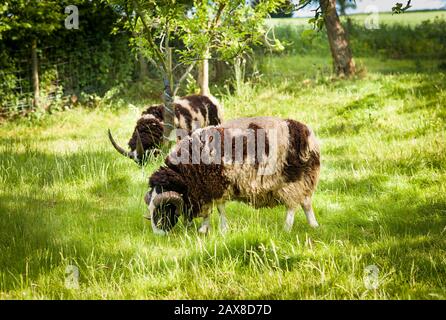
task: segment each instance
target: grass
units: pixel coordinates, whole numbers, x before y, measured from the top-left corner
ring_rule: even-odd
[[[229,202],[227,210],[231,232],[224,236],[219,233],[217,217],[213,217],[213,228],[209,237],[200,236],[196,230],[200,222],[187,231],[181,223],[166,237],[153,236],[149,222],[143,219],[146,209],[143,200],[149,175],[162,163],[162,158],[155,159],[143,169],[114,152],[107,139],[106,130],[110,127],[123,145],[127,140],[144,104],[149,102],[138,87],[128,89],[133,104],[123,108],[126,98],[114,101],[112,106],[95,109],[79,108],[30,121],[25,119],[0,124],[0,299],[272,299],[446,299],[446,73],[438,68],[443,60],[402,59],[396,60],[365,56],[356,58],[361,73],[358,79],[339,81],[330,77],[331,63],[325,41],[318,55],[285,55],[258,59],[258,66],[263,76],[241,86],[238,94],[227,93],[220,88],[212,88],[224,103],[226,119],[245,116],[272,115],[300,120],[314,129],[322,144],[322,170],[320,183],[314,198],[315,212],[321,227],[315,231],[307,225],[303,213],[298,214],[291,234],[282,230],[286,208],[256,209],[241,203]],[[418,24],[422,21],[446,14],[443,12],[408,13],[398,16],[380,14],[381,22]],[[376,289],[368,289],[364,282],[365,269],[371,265],[377,266],[379,283]],[[65,284],[71,264],[79,269],[79,289],[70,289]],[[305,24],[307,19],[281,19],[280,23]],[[356,15],[351,19],[364,19],[365,15]]]
[[[140,110],[129,108],[118,111],[77,109],[49,116],[36,123],[21,121],[2,124],[0,130],[0,299],[214,299],[218,298],[289,299],[446,299],[446,145],[446,75],[429,67],[425,70],[411,69],[414,62],[401,60],[398,64],[364,58],[362,63],[368,67],[368,74],[356,80],[336,81],[327,76],[327,70],[307,72],[312,62],[328,66],[329,59],[301,58],[293,64],[291,58],[275,57],[264,66],[265,77],[258,84],[244,86],[239,96],[223,95],[226,117],[273,115],[301,120],[313,128],[322,142],[322,171],[320,184],[314,200],[316,214],[321,227],[315,231],[307,225],[303,214],[298,214],[292,233],[282,232],[285,213],[284,207],[257,210],[240,203],[230,202],[227,209],[231,231],[225,237],[218,233],[216,216],[211,234],[202,238],[194,228],[186,230],[180,223],[168,237],[156,237],[143,217],[146,209],[143,200],[149,175],[159,166],[161,158],[141,169],[112,150],[106,136],[106,128],[112,128],[122,143],[128,138]],[[364,284],[364,268],[375,264],[379,269],[379,288],[367,289]],[[80,272],[79,289],[65,288],[66,267],[76,265]]]
[[[410,59],[414,62],[418,60],[426,61],[431,60],[445,60],[446,38],[443,33],[446,28],[446,11],[436,11],[434,12],[414,13],[389,16],[389,20],[385,19],[386,13],[380,21],[378,28],[370,29],[368,24],[363,23],[364,14],[351,16],[351,23],[345,20],[343,25],[349,37],[352,51],[355,57],[371,57],[385,59]],[[326,57],[326,53],[330,51],[326,32],[313,30],[308,23],[302,24],[300,19],[277,19],[272,22],[274,26],[270,33],[270,37],[274,37],[284,45],[282,54]],[[443,70],[446,64],[443,62]]]
[[[431,20],[437,17],[441,19],[446,19],[446,10],[439,10],[435,11],[421,11],[407,12],[403,14],[397,15],[391,13],[381,12],[378,14],[379,24],[392,25],[396,24],[401,25],[413,26],[417,25],[426,20]],[[310,28],[312,26],[308,24],[308,20],[312,17],[298,17],[294,18],[271,19],[270,21],[271,25],[289,25],[304,26]],[[355,22],[360,23],[364,23],[367,18],[370,17],[370,14],[353,14],[347,16]]]
[[[290,81],[301,81],[305,79],[315,81],[323,81],[332,68],[332,62],[330,57],[324,56],[304,56],[284,55],[279,58],[275,57],[264,57],[260,69],[263,74],[263,78],[268,78],[269,82],[280,81],[286,79]],[[437,73],[442,60],[434,60],[436,59],[421,61],[417,60],[405,59],[395,60],[382,58],[356,57],[355,62],[360,73],[365,73],[369,70],[376,74],[386,75],[406,73],[407,74],[428,73],[430,72]]]

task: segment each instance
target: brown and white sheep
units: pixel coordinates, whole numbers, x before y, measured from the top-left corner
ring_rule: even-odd
[[[164,105],[152,105],[146,109],[138,120],[128,145],[130,150],[128,151],[123,148],[116,143],[110,131],[108,131],[109,139],[116,150],[121,154],[133,160],[141,165],[147,153],[158,148],[162,142],[163,138],[163,130],[164,124],[163,120],[164,112]],[[175,127],[185,130],[189,134],[197,129],[212,125],[219,125],[222,121],[222,109],[217,100],[213,96],[197,95],[190,95],[174,100],[173,105],[175,114],[174,123]]]
[[[221,125],[200,129],[182,139],[165,160],[165,164],[149,178],[149,190],[145,197],[153,230],[156,234],[164,234],[174,226],[181,215],[190,223],[194,217],[203,217],[204,221],[199,231],[206,234],[210,230],[209,217],[213,204],[216,204],[220,214],[222,231],[227,230],[224,203],[229,200],[235,200],[251,204],[255,207],[268,207],[284,204],[287,209],[285,228],[288,232],[293,225],[295,209],[302,206],[309,224],[314,227],[318,226],[312,207],[312,196],[318,183],[320,168],[320,151],[319,144],[312,130],[301,122],[271,117],[257,117],[232,120]]]

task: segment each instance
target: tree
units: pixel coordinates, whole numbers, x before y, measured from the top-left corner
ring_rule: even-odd
[[[334,69],[337,75],[341,77],[345,76],[349,77],[355,74],[356,70],[355,64],[347,35],[341,23],[336,10],[336,0],[320,0],[320,4],[326,29],[332,56]]]
[[[12,35],[10,39],[19,39],[23,42],[28,44],[32,69],[32,80],[34,95],[34,107],[39,107],[39,82],[38,59],[37,50],[39,37],[50,34],[63,26],[62,22],[62,5],[61,1],[50,0],[48,1],[28,0],[11,0],[0,6],[0,40],[3,34],[7,34]]]
[[[163,98],[165,107],[164,118],[164,143],[168,144],[168,140],[175,140],[172,135],[174,115],[172,107],[173,97],[196,63],[200,62],[200,85],[202,93],[209,93],[208,80],[207,62],[213,55],[223,60],[230,60],[250,50],[250,44],[258,43],[265,32],[264,25],[264,19],[269,12],[273,11],[286,0],[263,0],[254,8],[242,0],[218,0],[212,1],[196,0],[192,1],[168,0],[163,1],[145,0],[109,0],[110,4],[117,10],[121,12],[127,29],[131,30],[135,36],[132,40],[133,47],[144,56],[155,66],[162,76],[164,84],[164,91]]]
[[[319,0],[319,5],[315,12],[315,18],[310,20],[320,29],[324,24],[326,29],[333,61],[334,70],[337,76],[344,77],[344,76],[349,77],[354,75],[356,71],[355,64],[347,35],[340,21],[336,8],[336,0]],[[403,13],[411,7],[411,0],[408,0],[405,6],[399,2],[391,9],[395,13]],[[349,5],[355,5],[356,0],[346,0],[340,1],[338,0],[341,10]],[[299,0],[298,10],[306,6],[312,2],[312,0]]]
[[[278,6],[275,11],[270,13],[270,17],[273,18],[289,18],[293,16],[294,5],[292,0],[286,0]],[[251,4],[254,8],[260,1],[258,0],[251,0]]]
[[[342,77],[349,77],[354,75],[356,71],[355,64],[347,35],[340,21],[336,8],[336,0],[318,0],[318,6],[315,12],[315,18],[310,19],[310,23],[313,23],[316,28],[320,30],[325,26],[333,61],[333,67],[337,76]],[[316,1],[309,0],[300,0],[296,10],[299,10]]]
[[[177,1],[173,0],[157,1],[151,0],[147,1],[139,0],[108,0],[108,2],[122,17],[120,22],[126,30],[130,30],[132,35],[131,43],[139,55],[144,57],[153,64],[161,75],[164,85],[163,96],[165,112],[164,113],[164,124],[163,141],[167,145],[176,138],[171,136],[172,131],[174,128],[174,118],[173,101],[174,93],[184,79],[194,66],[191,64],[180,77],[175,77],[177,67],[181,65],[173,66],[173,54],[172,45],[179,42],[184,33],[181,26],[182,22],[185,18],[185,14],[190,7],[192,1]],[[187,51],[189,48],[182,48]]]
[[[258,0],[250,4],[242,0],[235,0],[205,1],[194,1],[193,11],[188,20],[186,28],[187,32],[186,44],[194,49],[198,55],[200,63],[199,70],[199,83],[201,94],[209,94],[209,85],[208,74],[209,70],[208,63],[209,59],[215,58],[221,61],[230,61],[235,59],[250,51],[253,44],[258,44],[262,43],[266,31],[264,23],[265,18],[270,14],[284,8],[290,2],[287,0]]]

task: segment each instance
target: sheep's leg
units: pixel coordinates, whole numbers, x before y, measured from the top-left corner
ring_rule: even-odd
[[[311,197],[306,197],[304,201],[301,205],[303,209],[307,219],[307,221],[311,227],[316,228],[319,226],[319,225],[316,219],[312,206]]]
[[[285,222],[284,229],[286,232],[290,232],[292,228],[294,222],[295,210],[294,208],[289,208],[287,211],[286,219]]]
[[[201,226],[200,227],[198,231],[199,233],[206,234],[209,232],[210,228],[210,215],[207,215],[204,219]]]
[[[220,230],[222,233],[226,233],[228,230],[228,225],[225,213],[225,205],[223,204],[218,204],[217,207],[218,211],[220,215]]]

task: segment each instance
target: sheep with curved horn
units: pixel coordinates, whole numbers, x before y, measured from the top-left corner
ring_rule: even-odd
[[[157,150],[162,143],[164,122],[163,123],[164,105],[153,105],[146,109],[138,120],[131,138],[128,143],[130,150],[126,150],[117,143],[109,130],[108,132],[109,140],[117,152],[133,160],[139,164],[143,164],[148,153],[153,150]],[[222,108],[216,99],[212,96],[200,95],[190,95],[175,100],[173,104],[175,115],[175,127],[178,129],[183,129],[190,135],[194,130],[211,125],[218,125],[222,123]]]
[[[130,152],[121,147],[114,139],[110,130],[109,128],[108,130],[108,135],[109,139],[113,146],[118,152],[126,157],[127,157],[136,161],[138,161],[138,159],[142,158],[144,154],[144,150],[139,132],[136,129],[137,142],[135,151]]]
[[[219,126],[211,126],[197,130],[180,141],[165,160],[165,164],[151,175],[149,182],[149,190],[144,199],[148,207],[153,230],[157,234],[164,234],[173,228],[182,215],[187,224],[197,217],[204,217],[203,223],[198,232],[207,233],[210,228],[210,214],[214,203],[220,214],[222,231],[227,230],[224,202],[234,200],[248,203],[257,208],[270,207],[283,204],[287,210],[284,229],[289,232],[293,226],[295,210],[301,206],[311,227],[318,227],[312,206],[312,197],[318,182],[320,170],[320,149],[319,144],[312,130],[304,124],[294,120],[271,117],[257,117],[231,120]]]

